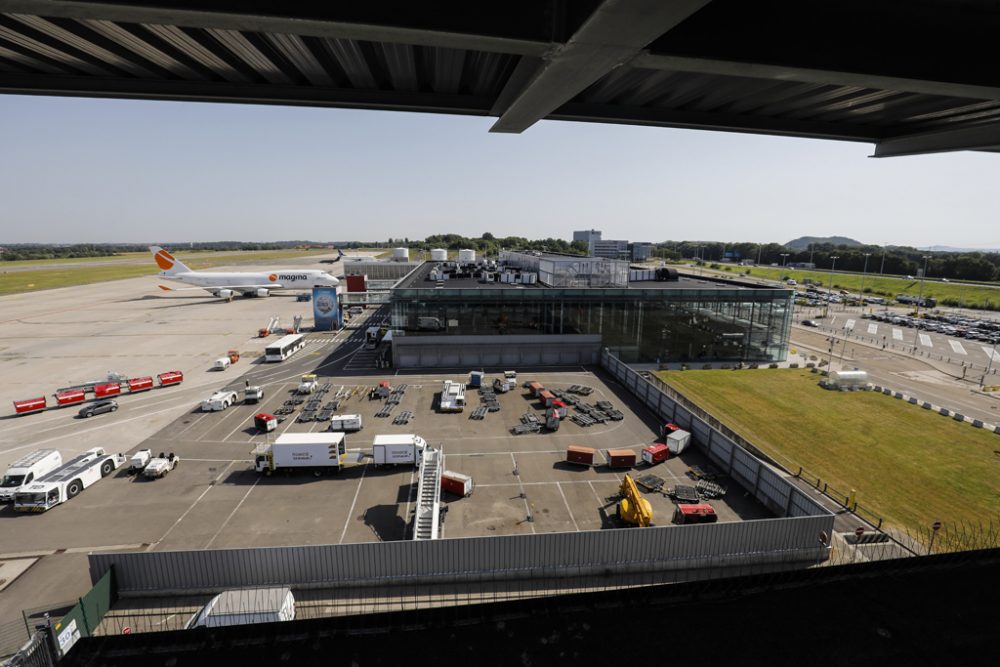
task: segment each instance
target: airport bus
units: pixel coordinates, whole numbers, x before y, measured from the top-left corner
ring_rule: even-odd
[[[280,362],[285,360],[305,346],[305,339],[303,335],[299,334],[292,334],[284,337],[272,344],[268,345],[265,349],[265,362]]]

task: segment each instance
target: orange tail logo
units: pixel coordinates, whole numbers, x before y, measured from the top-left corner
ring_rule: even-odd
[[[162,249],[156,253],[155,260],[158,266],[163,270],[168,270],[173,267],[175,263],[175,258],[167,251]]]

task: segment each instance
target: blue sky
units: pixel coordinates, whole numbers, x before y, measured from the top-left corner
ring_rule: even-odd
[[[544,121],[520,135],[490,135],[491,118],[289,107],[0,96],[0,201],[0,242],[130,242],[228,240],[383,240],[445,232],[570,238],[573,229],[598,228],[606,238],[783,242],[802,235],[845,235],[867,243],[1000,247],[997,188],[1000,177],[1000,155],[965,153],[873,160],[872,145],[710,132]]]

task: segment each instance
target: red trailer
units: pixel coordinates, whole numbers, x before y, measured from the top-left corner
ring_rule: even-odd
[[[636,463],[636,455],[634,451],[627,449],[609,449],[604,451],[607,465],[612,468],[625,468],[634,467]]]
[[[267,433],[276,430],[278,424],[277,419],[274,415],[262,412],[255,415],[254,418],[255,427],[261,432]]]
[[[443,471],[441,478],[441,491],[464,497],[471,496],[473,489],[473,480],[470,476],[449,471]]]
[[[14,405],[16,414],[26,414],[43,411],[48,407],[45,396],[21,401],[14,401],[13,404]]]
[[[86,399],[85,390],[80,389],[59,392],[54,395],[58,406],[62,406],[73,405],[81,403]]]
[[[591,466],[594,464],[594,457],[596,450],[592,448],[573,445],[567,446],[567,453],[566,462]]]
[[[676,424],[671,423],[667,423],[662,427],[660,435],[665,438],[671,433],[682,429]]]
[[[537,396],[540,400],[546,407],[550,407],[556,399],[555,395],[551,392],[543,389]]]
[[[182,383],[183,379],[183,373],[180,371],[169,371],[171,372],[160,373],[157,377],[160,387]]]
[[[642,461],[650,465],[655,465],[668,459],[670,452],[669,447],[665,444],[659,442],[644,448],[641,455]]]
[[[712,506],[706,503],[698,504],[677,504],[673,519],[675,523],[681,524],[708,523],[716,522],[718,518]]]
[[[133,393],[149,390],[153,388],[153,377],[142,377],[140,378],[132,378],[127,380],[128,390]]]
[[[109,396],[118,395],[121,393],[121,385],[118,383],[108,383],[106,384],[96,385],[94,388],[94,393],[96,398],[104,398]]]
[[[532,382],[528,384],[528,388],[530,392],[533,397],[538,397],[544,390],[543,384],[536,382]]]
[[[557,399],[552,402],[551,407],[556,411],[560,419],[565,419],[568,415],[568,406],[562,401]]]

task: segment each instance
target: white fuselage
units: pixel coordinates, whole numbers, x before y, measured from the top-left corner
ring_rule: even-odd
[[[194,271],[178,273],[171,275],[166,272],[160,274],[162,278],[185,283],[198,287],[238,289],[242,287],[255,289],[309,290],[317,286],[336,286],[339,281],[325,271],[295,269],[297,270],[279,270],[267,272],[210,272]]]

